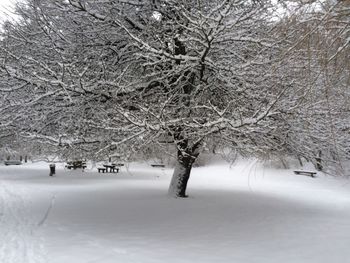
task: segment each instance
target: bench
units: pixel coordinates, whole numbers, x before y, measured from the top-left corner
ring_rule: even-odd
[[[162,167],[162,168],[166,166],[163,164],[151,164],[152,167]]]
[[[309,176],[314,178],[317,173],[316,172],[308,171],[303,171],[297,170],[295,171],[294,172],[294,173],[300,175],[298,174]]]
[[[7,166],[10,165],[20,165],[23,163],[21,161],[15,160],[8,160],[3,163]]]

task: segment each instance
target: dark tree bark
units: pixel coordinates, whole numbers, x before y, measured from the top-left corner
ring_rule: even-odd
[[[318,152],[318,156],[314,159],[316,159],[316,170],[321,171],[323,170],[322,159],[322,152],[320,149]]]
[[[298,162],[299,160],[299,164],[302,168],[303,164],[302,160],[300,156],[297,156]]]
[[[173,197],[180,197],[184,198],[187,197],[186,191],[188,182],[193,164],[197,156],[185,156],[179,150],[177,158],[177,161],[172,178],[169,189],[168,194]]]
[[[181,136],[178,134],[174,137],[177,142],[177,146],[178,150],[177,155],[177,161],[172,178],[169,188],[168,192],[169,196],[174,197],[179,197],[183,198],[187,197],[186,191],[188,182],[193,164],[199,155],[200,141],[196,143],[192,146],[189,146],[188,140],[184,139],[181,140]]]

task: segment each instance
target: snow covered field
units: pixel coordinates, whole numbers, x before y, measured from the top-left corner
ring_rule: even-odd
[[[220,263],[311,263],[350,262],[350,180],[319,176],[315,178],[292,174],[292,170],[281,170],[264,167],[256,162],[241,161],[236,165],[219,164],[206,167],[194,168],[189,184],[187,199],[171,199],[166,195],[172,169],[151,168],[146,164],[131,164],[127,170],[124,166],[119,174],[100,174],[94,169],[85,172],[64,170],[62,165],[58,165],[56,177],[49,177],[48,164],[42,163],[17,166],[0,166],[0,263],[165,263]]]

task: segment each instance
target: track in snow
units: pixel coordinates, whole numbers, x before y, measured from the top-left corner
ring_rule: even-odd
[[[10,184],[5,181],[1,181],[0,184],[0,263],[46,263],[44,250],[43,241],[38,235],[39,229],[38,223],[31,218],[30,209],[30,203],[25,198],[25,191],[18,186]]]

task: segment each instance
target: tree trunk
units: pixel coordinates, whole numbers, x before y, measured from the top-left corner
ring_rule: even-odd
[[[297,156],[297,158],[299,162],[300,167],[303,167],[303,163],[302,160],[300,156]]]
[[[318,156],[314,159],[316,159],[316,170],[321,171],[323,170],[322,159],[322,152],[320,149],[318,152]]]
[[[184,157],[180,154],[178,154],[177,162],[174,171],[168,192],[169,196],[174,197],[179,197],[183,198],[187,197],[186,193],[187,185],[194,160],[192,157]]]
[[[288,165],[286,161],[283,157],[280,157],[280,160],[282,164],[284,169],[289,169]]]

